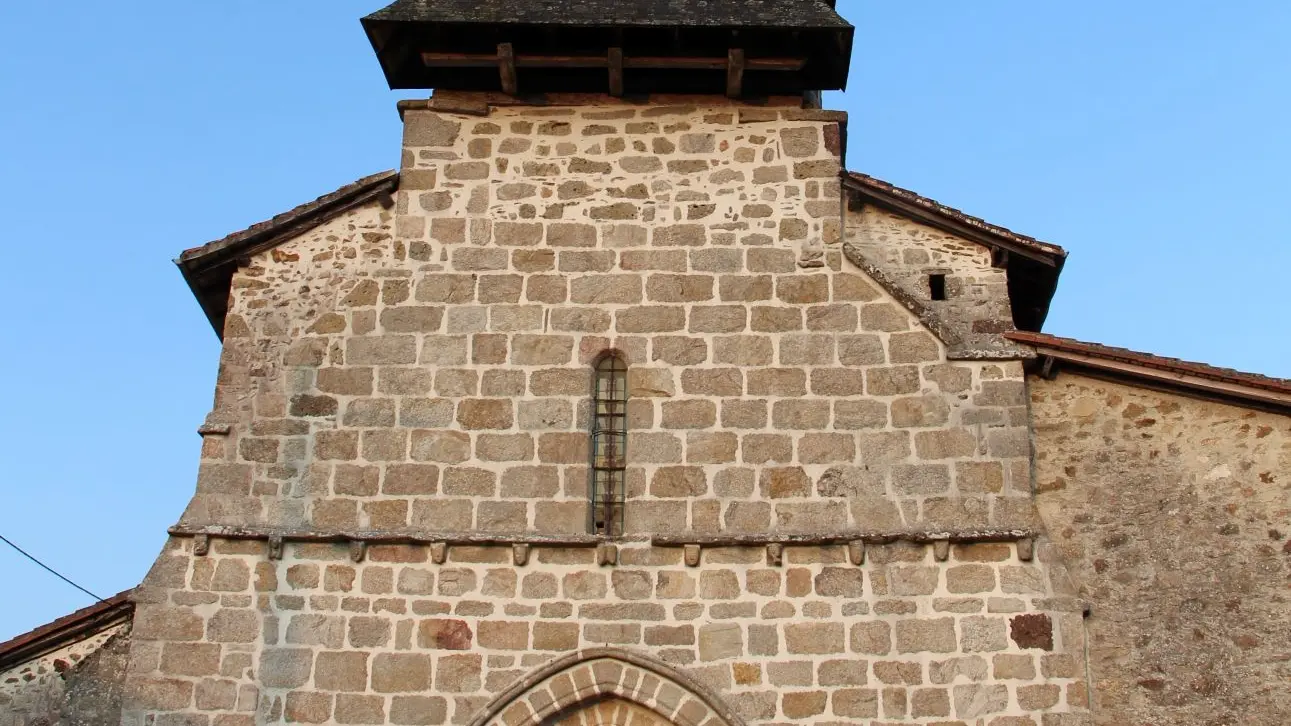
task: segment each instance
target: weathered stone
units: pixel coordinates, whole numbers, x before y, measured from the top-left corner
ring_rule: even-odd
[[[743,632],[740,625],[732,623],[721,623],[705,625],[699,628],[698,647],[699,656],[702,661],[711,661],[739,657],[744,654]]]
[[[895,635],[897,653],[912,653],[924,651],[938,653],[948,653],[956,650],[956,638],[953,618],[941,618],[937,619],[904,619],[896,622]]]

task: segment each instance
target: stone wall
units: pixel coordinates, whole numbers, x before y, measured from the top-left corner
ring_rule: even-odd
[[[1031,379],[1036,434],[1038,504],[1050,534],[1082,597],[1092,605],[1089,623],[1091,679],[1099,723],[1291,723],[1291,625],[1287,619],[1291,590],[1291,418],[1113,383],[1064,372],[1054,380]]]
[[[337,528],[582,532],[586,525],[587,406],[591,361],[605,349],[619,349],[631,367],[629,532],[846,528],[876,529],[1025,526],[1031,521],[1026,399],[1018,362],[947,362],[945,346],[893,298],[839,254],[838,115],[793,109],[613,106],[557,109],[505,108],[481,118],[409,109],[397,218],[373,205],[256,258],[235,277],[214,421],[232,429],[209,437],[189,523],[260,523]]]
[[[206,557],[192,557],[182,544],[172,549],[146,587],[137,612],[133,675],[137,709],[171,713],[175,723],[261,723],[463,724],[483,715],[495,697],[556,657],[609,645],[676,667],[714,693],[747,723],[806,722],[924,723],[1077,724],[1084,704],[1083,625],[1079,606],[1052,591],[1045,565],[1022,561],[1012,544],[953,546],[946,562],[937,562],[932,547],[899,543],[870,547],[864,566],[850,565],[843,547],[787,547],[783,566],[769,566],[762,548],[705,549],[701,565],[689,568],[677,548],[625,545],[616,566],[597,567],[589,549],[537,548],[527,566],[514,566],[509,547],[453,547],[439,566],[427,546],[372,546],[357,565],[345,545],[287,545],[282,560],[269,560],[263,544],[215,541]]]
[[[0,726],[114,726],[120,723],[122,694],[125,680],[131,628],[129,624],[121,624],[0,673]]]
[[[965,349],[1008,350],[1016,348],[998,334],[1013,330],[1007,271],[993,266],[991,250],[982,245],[962,239],[870,204],[849,206],[846,215],[847,241],[868,261],[908,293],[917,298],[948,327],[958,333]],[[930,279],[931,275],[943,275],[945,282],[945,300],[931,300]]]
[[[884,288],[843,256],[839,190],[839,115],[781,106],[743,107],[716,100],[711,106],[611,105],[494,108],[485,116],[459,115],[423,103],[406,107],[404,166],[394,209],[360,208],[255,258],[235,276],[215,407],[207,424],[196,498],[139,592],[127,724],[167,718],[186,725],[235,726],[256,722],[470,724],[496,694],[559,656],[610,644],[684,671],[751,723],[858,721],[1064,726],[1083,722],[1082,616],[1050,565],[1032,560],[1025,539],[1033,526],[1027,401],[1019,361],[948,361],[946,346]],[[627,536],[603,547],[587,534],[587,405],[591,362],[606,349],[620,350],[630,367]],[[781,565],[760,539],[791,534],[871,541],[865,564],[854,564],[847,546],[785,546]],[[651,537],[753,536],[747,546],[705,547],[697,557]],[[436,544],[464,533],[497,538],[494,544]],[[946,540],[1008,539],[950,548]]]

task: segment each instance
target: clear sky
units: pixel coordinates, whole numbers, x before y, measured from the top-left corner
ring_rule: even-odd
[[[217,340],[171,261],[182,249],[202,244],[398,162],[400,130],[394,101],[414,94],[389,92],[357,21],[382,0],[222,0],[215,2],[0,2],[0,276],[0,531],[102,597],[138,584],[193,491],[200,442],[195,430],[210,407],[219,351]],[[1062,245],[1071,253],[1046,331],[1291,378],[1286,296],[1291,185],[1291,3],[1248,0],[1088,0],[1078,3],[839,0],[840,11],[859,28],[849,91],[828,96],[826,105],[851,111],[848,165],[1010,228]],[[89,599],[0,546],[0,640],[89,604]]]

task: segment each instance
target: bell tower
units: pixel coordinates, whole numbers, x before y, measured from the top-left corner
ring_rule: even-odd
[[[391,88],[496,91],[517,97],[554,93],[598,93],[629,97],[650,94],[711,94],[740,98],[800,95],[845,88],[854,29],[836,13],[833,0],[710,0],[706,2],[659,0],[560,2],[553,0],[400,0],[362,20]]]

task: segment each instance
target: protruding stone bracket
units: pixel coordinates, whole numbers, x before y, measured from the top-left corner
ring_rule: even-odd
[[[950,541],[946,539],[933,540],[933,548],[934,558],[939,562],[944,562],[948,560],[950,548]]]
[[[210,541],[209,536],[204,534],[200,534],[194,537],[193,552],[195,556],[205,556],[209,553]]]
[[[603,543],[597,546],[597,562],[599,566],[615,566],[618,562],[618,549],[617,545],[610,543]]]
[[[766,545],[766,560],[768,565],[778,567],[783,564],[784,545],[777,543],[771,543]]]
[[[280,536],[270,536],[268,539],[268,556],[270,560],[282,560],[284,552],[284,539]]]
[[[850,530],[807,532],[776,532],[712,534],[694,533],[661,534],[650,537],[652,545],[664,547],[761,547],[772,543],[790,546],[849,545],[853,543],[882,544],[903,541],[925,544],[940,542],[954,543],[1014,542],[1024,538],[1036,538],[1036,532],[1028,529],[1008,529],[936,530],[911,528],[896,530]]]
[[[1017,551],[1019,560],[1026,562],[1032,561],[1034,557],[1034,539],[1028,537],[1017,540]]]
[[[444,542],[432,542],[430,545],[430,552],[432,561],[436,564],[445,564],[448,554],[448,544]]]
[[[232,430],[232,426],[229,424],[212,422],[208,420],[197,428],[197,433],[202,436],[228,436]]]
[[[866,555],[866,542],[862,540],[858,540],[847,543],[849,561],[852,565],[859,566],[864,564]]]
[[[353,562],[360,563],[365,560],[367,552],[367,543],[359,541],[352,541],[350,544],[350,557]]]
[[[528,564],[530,553],[530,545],[526,544],[512,544],[512,555],[514,565],[522,567]]]
[[[689,567],[698,567],[701,561],[702,547],[700,544],[685,544],[683,547],[685,564]]]

